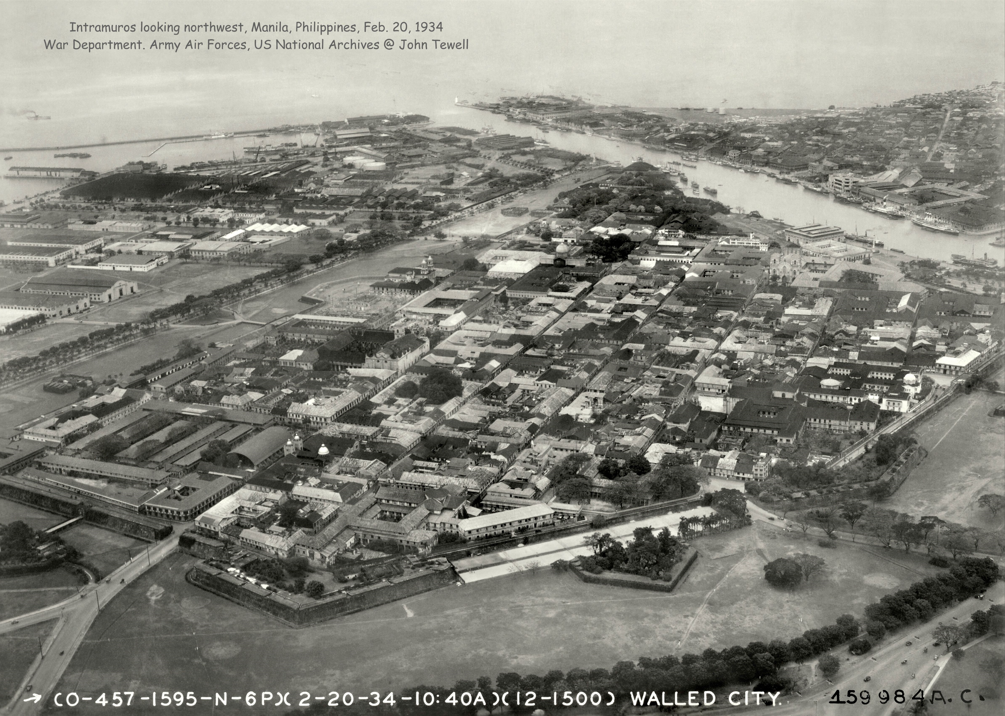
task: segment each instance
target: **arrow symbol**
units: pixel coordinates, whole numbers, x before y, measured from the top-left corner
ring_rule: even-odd
[[[36,693],[22,701],[26,702],[30,702],[37,703],[41,700],[42,696],[41,694]]]

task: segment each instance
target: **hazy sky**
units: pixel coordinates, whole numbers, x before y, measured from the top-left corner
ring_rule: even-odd
[[[282,2],[277,0],[201,1],[72,0],[66,2],[5,0],[1,3],[0,52],[6,71],[0,105],[9,114],[49,97],[100,102],[103,97],[154,94],[163,97],[201,87],[209,99],[267,98],[277,85],[344,87],[406,99],[420,91],[479,99],[504,93],[557,92],[582,95],[596,101],[651,106],[710,106],[805,107],[883,103],[922,92],[965,87],[1005,77],[1005,11],[1001,0],[682,0],[610,2],[603,0],[506,0],[347,2]],[[108,23],[156,22],[195,23],[209,21],[228,23],[319,21],[350,23],[428,20],[443,22],[444,30],[431,36],[448,40],[469,39],[468,51],[384,52],[170,52],[162,51],[86,53],[43,49],[43,39],[177,39],[170,35],[82,35],[69,33],[69,22]],[[357,38],[383,40],[389,33]]]

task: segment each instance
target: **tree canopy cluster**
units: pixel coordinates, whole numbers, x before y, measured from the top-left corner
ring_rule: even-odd
[[[463,394],[463,385],[461,379],[445,368],[434,368],[423,378],[418,387],[418,395],[426,400],[429,404],[439,405]]]
[[[825,560],[816,556],[805,553],[798,553],[788,557],[778,558],[764,566],[765,578],[773,586],[786,589],[795,589],[800,585],[809,581],[816,575],[822,572],[825,567]]]
[[[33,553],[38,540],[38,533],[22,521],[14,521],[5,526],[0,525],[0,560],[7,561],[11,560],[19,561]]]
[[[606,237],[599,237],[593,240],[585,249],[586,253],[593,255],[605,263],[614,263],[625,261],[636,246],[626,234],[619,233]]]
[[[581,559],[582,568],[586,571],[596,573],[606,570],[615,571],[669,581],[674,566],[681,560],[687,549],[687,545],[675,537],[665,528],[655,535],[651,527],[639,527],[634,530],[633,539],[624,544],[615,539],[608,533],[592,534],[586,538],[586,542],[593,550],[594,556]]]

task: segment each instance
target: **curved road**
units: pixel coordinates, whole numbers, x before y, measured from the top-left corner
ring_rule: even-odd
[[[178,545],[178,534],[174,533],[163,541],[152,545],[100,582],[84,588],[79,595],[42,609],[0,622],[0,635],[28,626],[56,618],[60,619],[46,643],[47,647],[41,659],[36,658],[11,702],[1,709],[0,713],[13,716],[33,716],[41,713],[45,702],[58,682],[100,610],[128,584],[172,553]],[[29,700],[36,695],[42,696],[35,701]]]

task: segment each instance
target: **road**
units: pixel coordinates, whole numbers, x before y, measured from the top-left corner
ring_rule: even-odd
[[[950,121],[952,113],[955,107],[951,105],[946,107],[946,114],[937,138],[929,150],[926,157],[926,162],[930,162],[932,157],[940,144]]]
[[[952,656],[945,653],[945,647],[933,647],[932,629],[940,623],[963,624],[970,622],[970,614],[979,609],[987,609],[991,602],[1001,604],[1005,596],[1005,584],[998,582],[987,591],[985,601],[969,599],[938,614],[927,622],[902,631],[887,643],[863,656],[848,656],[845,647],[840,647],[835,655],[844,660],[837,680],[832,683],[824,681],[798,696],[782,696],[781,705],[771,709],[772,716],[847,716],[850,712],[857,716],[890,716],[897,708],[906,709],[911,705],[911,697],[920,689],[931,695],[931,685]],[[839,690],[846,702],[849,690],[855,690],[859,700],[853,705],[846,703],[829,703],[834,693]],[[903,691],[907,702],[899,704],[894,702],[896,690]],[[891,695],[886,704],[882,703],[879,693],[884,690]],[[959,701],[959,695],[946,692],[942,696]],[[862,694],[867,691],[870,695],[868,704],[863,703]]]
[[[126,586],[146,571],[163,560],[178,547],[178,530],[162,542],[152,545],[100,582],[84,588],[79,595],[42,609],[0,622],[0,634],[12,632],[25,626],[59,618],[57,625],[47,641],[47,646],[41,659],[36,658],[11,702],[0,710],[6,716],[34,716],[41,713],[45,702],[59,681],[100,610]],[[38,701],[25,701],[36,694],[42,695]]]

